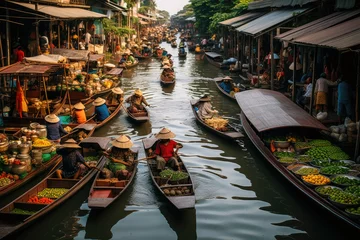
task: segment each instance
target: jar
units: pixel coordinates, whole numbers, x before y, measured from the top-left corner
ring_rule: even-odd
[[[45,125],[39,125],[37,128],[38,134],[40,139],[41,138],[46,138],[47,136],[47,130]]]
[[[10,153],[18,153],[19,151],[18,146],[18,142],[16,141],[11,141],[9,145],[8,151],[9,149]]]
[[[36,134],[32,134],[34,135],[31,135],[31,141],[34,142],[40,137]]]
[[[31,158],[29,154],[18,154],[17,156],[17,160],[18,158],[21,162],[25,162],[25,165],[23,165],[27,167],[25,168],[27,172],[30,172],[31,170]]]
[[[36,166],[40,165],[42,162],[42,150],[35,149],[33,150],[32,151],[32,157],[33,159],[32,163]]]
[[[34,122],[30,124],[30,129],[34,130],[38,129],[36,128],[41,124]]]
[[[11,169],[11,171],[15,174],[20,175],[26,172],[27,172],[27,166],[25,165],[14,165],[14,163]]]
[[[28,154],[30,150],[30,144],[26,143],[28,142],[24,142],[20,144],[19,147],[19,153],[22,154]]]

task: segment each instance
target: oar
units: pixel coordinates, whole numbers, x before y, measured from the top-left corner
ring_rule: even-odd
[[[135,162],[139,161],[152,159],[156,157],[157,156],[149,156],[151,157],[147,157],[135,160],[133,161]]]
[[[62,160],[62,158],[60,158],[51,170],[50,170],[48,175],[50,175],[52,172],[59,164]]]
[[[121,163],[127,166],[130,166],[130,164],[122,160],[117,159],[110,156],[107,152],[103,152],[104,155],[114,162]]]

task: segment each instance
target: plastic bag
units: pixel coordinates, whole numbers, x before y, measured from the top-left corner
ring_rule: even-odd
[[[347,125],[351,123],[353,123],[351,119],[348,117],[346,117],[344,123],[345,127],[349,127]]]
[[[340,134],[345,133],[346,133],[346,129],[345,125],[341,125],[337,126],[339,127],[339,132]]]
[[[332,126],[328,129],[333,133],[339,133],[340,132],[340,128],[337,126]]]
[[[328,114],[327,112],[319,112],[316,116],[317,119],[319,120],[323,120],[327,118]]]
[[[331,133],[331,135],[329,135],[337,140],[339,139],[340,135],[339,133]]]

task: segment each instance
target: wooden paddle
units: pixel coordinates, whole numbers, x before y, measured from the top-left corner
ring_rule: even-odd
[[[104,155],[114,162],[121,163],[127,166],[130,166],[130,164],[122,160],[117,159],[110,156],[109,153],[105,152],[103,152]]]
[[[135,162],[139,161],[152,159],[156,157],[157,156],[149,156],[151,157],[147,157],[135,160],[133,161]]]
[[[60,158],[54,166],[49,172],[48,174],[49,176],[52,172],[59,164],[62,160],[62,158]]]

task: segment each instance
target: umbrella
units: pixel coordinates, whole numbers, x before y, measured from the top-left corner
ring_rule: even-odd
[[[280,58],[275,52],[274,55],[274,59],[280,59]],[[271,54],[269,54],[265,57],[266,61],[267,59],[271,59]]]
[[[302,64],[298,62],[296,64],[296,70],[299,70],[303,68]],[[294,62],[292,63],[291,64],[289,67],[290,70],[294,70]]]

